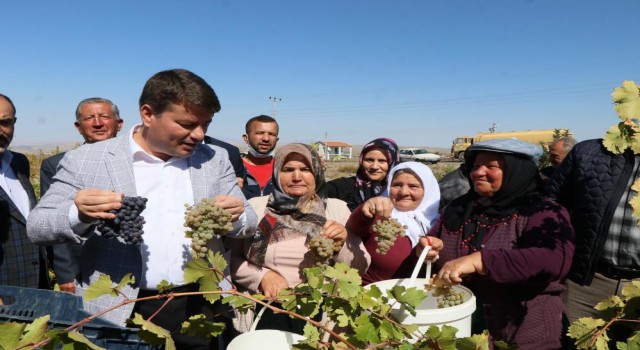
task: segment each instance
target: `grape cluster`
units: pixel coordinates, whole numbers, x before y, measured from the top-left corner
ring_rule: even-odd
[[[405,234],[406,226],[404,226],[394,218],[390,218],[385,220],[377,220],[373,227],[373,231],[377,233],[375,239],[377,243],[377,247],[376,252],[379,254],[385,255],[395,243],[396,238],[399,236],[404,238]]]
[[[444,308],[459,305],[464,302],[464,296],[462,292],[457,292],[452,288],[444,288],[439,290],[439,296],[437,296],[437,302],[438,308]]]
[[[335,242],[333,239],[324,237],[325,236],[317,235],[310,239],[309,244],[309,248],[314,260],[314,264],[319,267],[325,267],[330,264],[332,259],[333,255],[341,250],[342,246],[339,242]]]
[[[185,221],[184,226],[189,228],[186,232],[186,236],[192,239],[191,243],[192,255],[193,258],[205,258],[208,250],[207,245],[210,240],[216,235],[222,236],[233,230],[232,219],[232,214],[216,204],[215,199],[209,198],[203,198],[200,202],[192,206],[186,204]]]
[[[145,222],[144,217],[139,214],[146,208],[147,198],[139,197],[124,197],[122,200],[122,207],[117,210],[112,210],[108,213],[116,214],[116,218],[112,220],[106,220],[102,219],[97,222],[96,228],[102,237],[109,238],[117,238],[121,243],[138,245],[143,242],[143,226]]]

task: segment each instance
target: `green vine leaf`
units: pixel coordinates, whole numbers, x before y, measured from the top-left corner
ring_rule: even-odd
[[[166,350],[176,350],[175,345],[169,331],[144,319],[139,313],[135,313],[134,317],[131,321],[131,323],[141,328],[138,334],[139,337],[147,343],[151,345],[164,345]]]
[[[22,336],[22,338],[16,347],[22,347],[28,344],[37,342],[43,340],[47,331],[48,327],[49,315],[44,315],[46,316],[39,317],[32,321],[31,323],[27,324],[24,330],[25,332]]]
[[[640,332],[636,331],[632,336],[628,338],[626,342],[616,342],[616,345],[617,349],[622,350],[640,350]]]
[[[372,323],[372,319],[367,315],[364,314],[357,317],[355,321],[354,334],[355,332],[355,338],[363,342],[367,342],[375,344],[380,342],[380,338],[376,326]]]
[[[125,285],[133,285],[135,282],[135,277],[130,273],[129,273],[125,275],[118,284],[116,288],[119,290],[121,290],[123,289]]]
[[[164,280],[162,280],[156,287],[159,293],[164,293],[170,289],[176,287],[173,283],[169,283],[168,281]]]
[[[58,349],[58,345],[62,344],[61,349],[66,350],[105,350],[105,349],[94,344],[80,333],[76,331],[68,332],[68,333],[60,329],[54,329],[46,333],[46,337],[51,340],[42,349],[49,350]]]
[[[610,309],[615,309],[620,308],[624,306],[624,303],[620,297],[616,295],[614,295],[596,304],[594,308],[595,309],[599,311],[602,311]]]
[[[97,298],[104,295],[110,295],[117,298],[118,294],[113,286],[114,284],[111,279],[109,275],[101,274],[96,281],[92,282],[85,291],[83,298],[86,302]]]
[[[636,280],[633,280],[632,282],[628,284],[622,289],[621,293],[628,301],[628,299],[640,297],[640,281]]]
[[[488,332],[486,330],[481,334],[477,334],[469,337],[458,339],[456,345],[458,349],[463,350],[489,350],[490,348]]]
[[[573,322],[569,327],[568,333],[569,337],[576,339],[575,344],[578,349],[589,349],[593,339],[600,328],[605,325],[605,321],[601,319],[596,319],[589,317],[583,317]],[[606,332],[605,331],[602,336],[596,340],[601,343],[604,338],[605,346],[608,339]]]
[[[182,323],[181,331],[180,332],[189,336],[213,337],[217,336],[223,332],[225,328],[225,324],[221,322],[213,322],[207,321],[205,315],[200,314],[192,316],[186,321]]]
[[[27,324],[15,322],[6,322],[1,324],[0,325],[0,349],[4,350],[17,349],[24,330]]]
[[[414,287],[408,289],[403,286],[395,286],[388,291],[393,297],[395,299],[403,305],[411,315],[415,316],[416,314],[415,307],[419,305],[427,296],[427,293]]]
[[[636,119],[640,118],[640,90],[634,81],[624,81],[621,87],[615,88],[612,96],[615,104],[616,104],[614,108],[622,120]]]
[[[621,123],[611,126],[607,131],[603,139],[603,144],[606,149],[615,154],[622,154],[629,146],[629,139],[627,135],[629,134],[630,130],[622,121]]]

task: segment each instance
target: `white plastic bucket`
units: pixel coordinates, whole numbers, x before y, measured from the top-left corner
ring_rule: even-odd
[[[472,292],[466,287],[456,285],[451,287],[457,292],[463,294],[463,303],[455,306],[443,308],[438,308],[437,303],[437,297],[433,296],[434,290],[427,290],[428,295],[422,303],[415,308],[416,316],[412,315],[398,305],[394,305],[390,313],[395,318],[401,323],[407,325],[414,324],[418,326],[418,331],[423,334],[427,331],[430,326],[437,326],[448,325],[459,329],[455,337],[467,337],[471,335],[471,314],[476,310],[476,299]],[[431,260],[425,260],[428,252],[432,247],[426,246],[419,258],[410,279],[396,279],[380,281],[369,285],[376,285],[383,293],[397,285],[401,285],[407,288],[413,287],[420,288],[425,288],[425,285],[429,283],[429,279],[431,272]],[[421,265],[426,262],[426,278],[417,278]],[[396,301],[390,300],[390,304]]]
[[[227,350],[244,350],[249,349],[272,350],[286,350],[291,349],[291,346],[304,339],[304,336],[299,334],[280,330],[266,329],[256,330],[257,325],[261,318],[267,307],[263,307],[256,316],[252,325],[249,331],[241,334],[232,340],[227,347]],[[270,300],[268,304],[273,303]]]
[[[304,339],[304,336],[294,333],[277,330],[263,329],[265,330],[253,330],[242,334],[233,339],[228,345],[227,350],[249,350],[253,349],[268,350],[286,350],[291,349],[291,346]]]
[[[476,299],[472,292],[467,288],[462,286],[453,286],[455,291],[463,294],[463,303],[455,306],[443,308],[438,308],[437,303],[437,298],[433,296],[433,290],[427,290],[428,295],[422,303],[416,307],[416,315],[414,316],[397,305],[392,308],[391,315],[401,323],[406,325],[413,324],[417,325],[420,333],[424,334],[430,326],[439,326],[446,325],[454,327],[458,329],[455,337],[467,337],[471,335],[471,314],[476,310]],[[372,284],[377,286],[383,293],[397,285],[402,285],[409,288],[410,279],[395,279],[377,282]],[[428,279],[416,279],[413,287],[420,288],[428,283]],[[390,303],[395,302],[392,299]]]

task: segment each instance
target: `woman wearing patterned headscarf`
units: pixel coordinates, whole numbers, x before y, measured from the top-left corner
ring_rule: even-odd
[[[447,285],[462,284],[470,288],[476,296],[478,308],[472,317],[472,333],[487,329],[493,341],[499,340],[522,349],[560,349],[565,332],[562,322],[564,309],[561,294],[564,288],[563,283],[570,269],[574,250],[573,231],[567,210],[555,202],[542,196],[537,162],[542,151],[541,147],[513,139],[497,139],[476,143],[468,149],[465,157],[470,168],[470,192],[453,200],[428,234],[432,242],[437,240],[440,259],[436,264],[438,272],[435,278]],[[422,238],[419,247],[426,243]]]
[[[345,203],[339,199],[326,199],[324,175],[318,154],[305,144],[290,144],[282,147],[275,153],[273,174],[274,191],[271,195],[252,198],[250,203],[259,217],[258,231],[253,238],[244,240],[243,246],[235,245],[231,265],[231,273],[235,283],[252,293],[260,292],[268,298],[277,297],[281,290],[301,283],[302,269],[313,266],[314,262],[307,245],[312,237],[319,235],[331,238],[336,242],[342,243],[342,249],[334,255],[333,260],[351,265],[362,273],[367,269],[370,258],[359,237],[352,234],[348,234],[344,226],[350,213]],[[264,314],[257,328],[278,329],[302,333],[303,321],[296,320],[284,315]]]
[[[389,170],[399,163],[398,145],[392,139],[386,138],[379,138],[367,143],[363,148],[359,160],[359,165],[355,177],[346,177],[337,179],[327,182],[327,194],[329,198],[336,198],[345,201],[351,211],[369,199],[380,195],[386,188],[387,184],[386,179]]]

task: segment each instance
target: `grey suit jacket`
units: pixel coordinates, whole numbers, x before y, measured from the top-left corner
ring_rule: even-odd
[[[123,244],[114,239],[106,239],[93,234],[93,227],[76,235],[69,223],[69,210],[79,189],[94,188],[108,189],[117,192],[124,192],[126,196],[137,196],[130,146],[129,134],[96,143],[84,145],[74,150],[67,152],[60,164],[52,185],[39,203],[30,214],[27,225],[28,236],[33,242],[44,245],[70,241],[78,242],[85,240],[82,251],[79,294],[83,294],[85,288],[102,274],[109,274],[112,280],[118,282],[126,273],[132,273],[136,280],[136,284],[124,288],[123,292],[129,299],[137,297],[143,266],[143,261],[139,247]],[[257,222],[256,214],[245,199],[237,184],[235,174],[224,150],[218,147],[199,144],[193,155],[187,158],[195,201],[220,195],[229,195],[243,199],[245,208],[246,220],[245,227],[234,235],[240,237],[250,236],[254,233]],[[84,303],[84,309],[93,314],[104,310],[121,302],[124,297],[114,298],[107,295]],[[133,304],[128,304],[104,315],[102,318],[123,326],[133,308]],[[214,239],[214,251],[225,252],[221,239]]]

